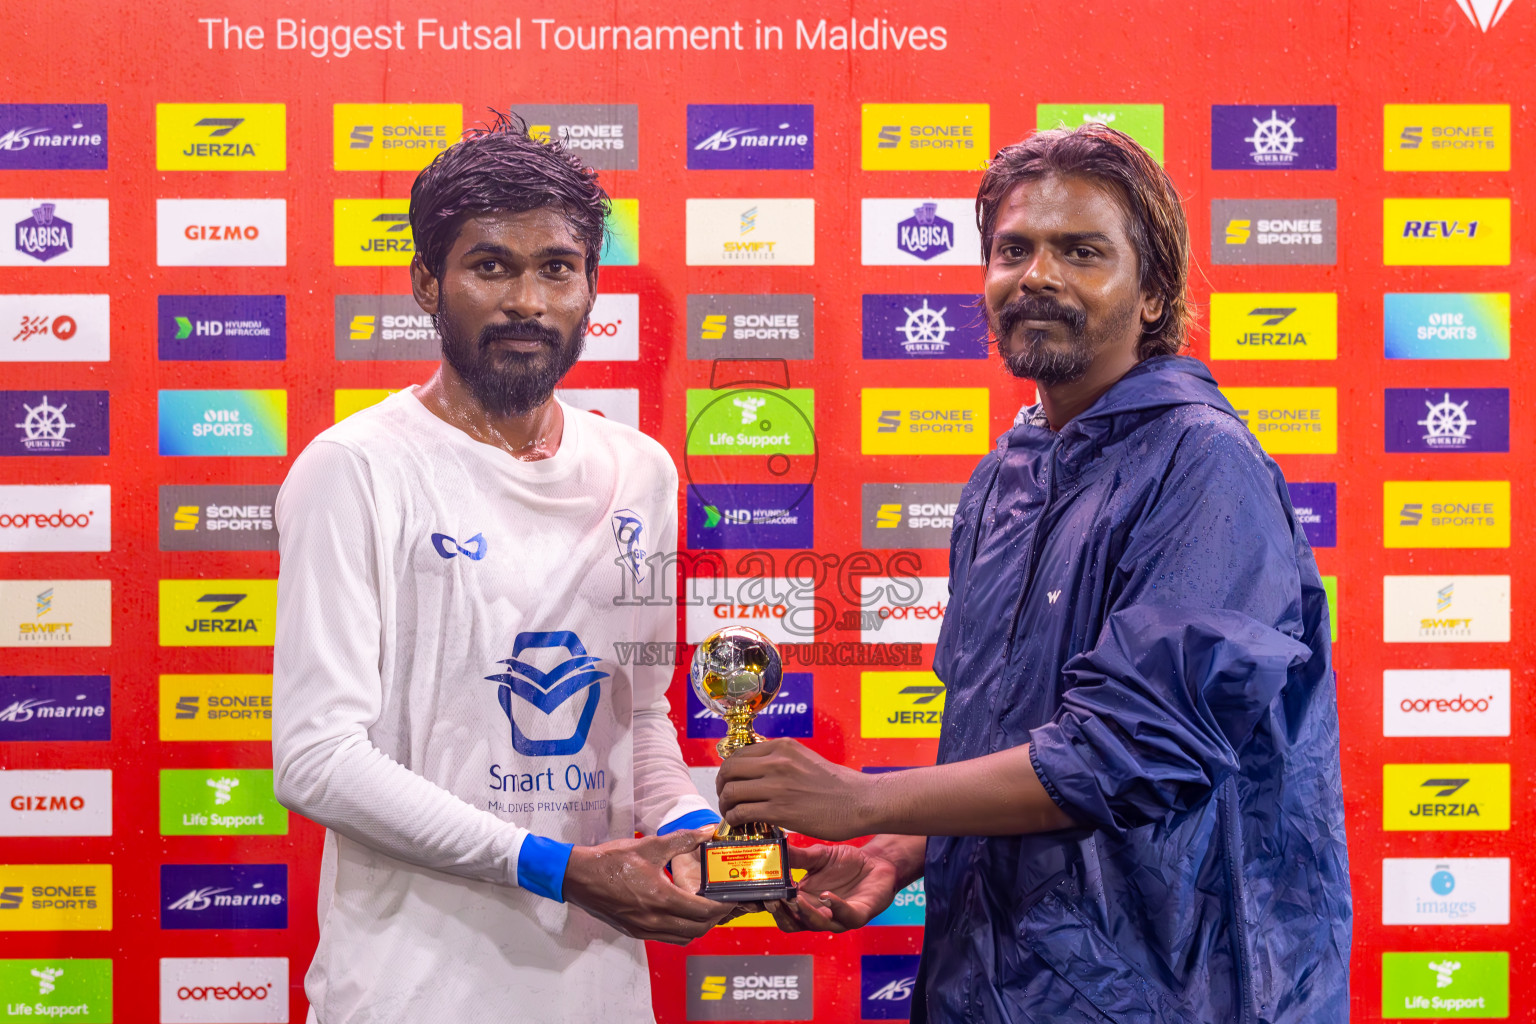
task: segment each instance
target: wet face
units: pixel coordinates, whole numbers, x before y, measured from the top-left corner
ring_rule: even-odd
[[[1157,321],[1163,302],[1141,292],[1137,253],[1127,231],[1127,214],[1115,193],[1087,178],[1050,175],[1016,185],[1000,204],[986,270],[984,295],[991,327],[1008,371],[1047,387],[1081,380],[1103,356],[1128,357],[1133,364],[1143,324]]]
[[[441,279],[432,277],[418,261],[412,268],[416,299],[426,312],[433,314],[443,339],[443,359],[456,372],[485,413],[495,416],[523,415],[548,400],[557,384],[580,358],[593,297],[581,241],[558,209],[542,208],[515,213],[495,212],[470,217],[464,222],[448,254]]]

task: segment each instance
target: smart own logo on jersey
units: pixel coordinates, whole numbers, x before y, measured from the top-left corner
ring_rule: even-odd
[[[687,298],[687,342],[689,359],[810,359],[814,357],[815,304],[813,295],[694,294]]]
[[[945,686],[933,672],[893,671],[869,671],[860,673],[860,736],[867,738],[939,738],[945,702]]]
[[[159,1020],[167,1024],[284,1024],[289,1021],[289,960],[284,957],[219,957],[215,958],[161,958],[159,962]]]
[[[1336,360],[1338,347],[1337,298],[1336,293],[1212,293],[1210,311],[1211,320],[1210,349],[1212,359],[1291,360]]]
[[[288,926],[288,869],[286,864],[162,864],[160,868],[160,927],[169,930],[250,929],[280,929]]]
[[[281,360],[286,357],[286,297],[280,295],[162,295],[158,299],[157,334],[160,360]]]
[[[1508,359],[1510,355],[1510,293],[1385,293],[1383,314],[1385,356],[1390,359],[1420,359],[1473,360]]]
[[[866,454],[983,454],[991,447],[988,388],[863,388],[861,392],[861,451]]]
[[[1383,772],[1384,829],[1388,831],[1475,831],[1508,830],[1510,826],[1510,766],[1506,764],[1439,763],[1435,764],[1384,764]]]
[[[65,1020],[87,1024],[111,1024],[113,1017],[112,984],[112,963],[111,959],[53,958],[49,959],[0,959],[0,1003],[6,1010],[0,1020],[8,1022],[26,1020]]]
[[[1211,201],[1211,258],[1213,263],[1224,265],[1332,265],[1336,264],[1337,230],[1336,200],[1329,199],[1216,199]]]
[[[1501,548],[1510,546],[1510,483],[1506,481],[1389,481],[1383,483],[1384,504],[1383,543],[1386,548]]]
[[[1336,389],[1308,387],[1231,387],[1221,389],[1241,420],[1258,439],[1265,451],[1272,454],[1333,453],[1337,451],[1338,414]]]
[[[52,931],[111,930],[113,913],[112,864],[7,864],[0,866],[0,931]]]
[[[1505,669],[1455,670],[1388,670],[1383,672],[1383,736],[1510,736],[1511,672]]]
[[[0,170],[107,169],[107,106],[103,104],[0,104]]]
[[[0,229],[6,232],[0,245],[0,266],[107,266],[109,262],[109,204],[107,199],[0,199]]]
[[[106,676],[0,676],[0,742],[108,741],[111,737],[110,679]]]
[[[1505,925],[1509,923],[1510,897],[1510,860],[1506,858],[1384,858],[1382,862],[1382,925]]]
[[[279,103],[223,103],[219,104],[157,103],[156,108],[156,169],[164,171],[286,171],[286,107]]]
[[[1510,141],[1511,112],[1508,104],[1465,105],[1449,104],[1385,104],[1383,111],[1384,170],[1391,171],[1507,171],[1511,168]]]
[[[333,105],[333,165],[336,170],[419,170],[462,136],[462,107],[458,104],[366,104],[338,103]]]
[[[28,770],[10,769],[0,773],[0,836],[23,837],[111,836],[112,832],[112,771],[102,769]]]
[[[814,106],[809,104],[689,104],[687,108],[687,167],[691,169],[722,170],[769,169],[811,170],[814,166]]]
[[[0,362],[107,362],[110,357],[110,297],[104,294],[29,294],[25,295],[0,295]]]
[[[919,266],[958,265],[976,267],[980,262],[980,236],[974,220],[974,200],[961,198],[911,199],[864,198],[861,202],[861,261],[863,265]]]
[[[159,454],[169,456],[281,456],[287,452],[287,392],[280,389],[246,390],[163,390],[159,392]]]
[[[1408,389],[1386,388],[1385,393],[1385,451],[1390,452],[1439,453],[1509,452],[1509,390],[1502,388],[1436,388]]]
[[[372,198],[338,199],[333,200],[333,261],[336,266],[408,266],[414,255],[414,244],[409,215],[409,199]]]
[[[1097,103],[1084,104],[1039,103],[1037,107],[1037,128],[1041,130],[1063,127],[1076,128],[1088,123],[1100,123],[1128,134],[1145,148],[1160,163],[1163,158],[1164,132],[1164,107],[1160,104]]]
[[[1236,170],[1333,170],[1336,166],[1337,107],[1329,105],[1212,105],[1211,114],[1212,168]]]
[[[0,391],[0,456],[102,456],[110,454],[109,408],[110,398],[108,391],[30,390],[26,391]]]
[[[861,166],[863,170],[953,170],[972,171],[980,169],[990,154],[990,109],[986,103],[953,103],[909,104],[867,103],[862,105],[861,130]]]
[[[812,1020],[814,1008],[814,958],[809,955],[775,955],[771,956],[689,956],[686,961],[687,991],[687,1020],[692,1021],[791,1020]]]
[[[527,120],[530,135],[536,139],[558,141],[568,150],[574,153],[588,166],[598,170],[632,170],[638,168],[638,106],[634,104],[574,104],[562,105],[513,103],[511,108]]]
[[[907,1020],[910,1016],[912,995],[916,985],[920,957],[915,954],[861,955],[861,1018],[867,1020]]]
[[[285,199],[156,199],[157,264],[161,266],[195,266],[240,267],[286,266],[287,209]]]
[[[780,691],[775,700],[762,710],[754,720],[754,727],[763,737],[811,737],[814,733],[814,697],[813,674],[806,672],[790,672],[783,675]],[[726,734],[726,724],[723,718],[713,710],[704,706],[692,689],[687,687],[687,735],[691,738],[723,738]]]
[[[431,315],[424,312],[410,295],[345,295],[339,294],[334,297],[334,351],[336,360],[419,361],[434,361],[440,358],[441,339]]]
[[[570,631],[520,632],[513,641],[512,657],[499,662],[508,670],[484,678],[498,684],[497,699],[509,722],[513,748],[523,756],[558,756],[574,754],[585,746],[601,695],[601,681],[611,674],[596,667],[602,659],[588,654],[577,634]],[[567,735],[542,738],[563,724],[571,730]],[[573,725],[568,724],[577,697],[583,697]]]
[[[272,646],[275,634],[277,581],[273,579],[161,579],[159,583],[159,641],[161,646]]]
[[[1337,485],[1331,483],[1287,483],[1289,496],[1298,522],[1312,547],[1335,547],[1337,534]]]
[[[1432,266],[1507,266],[1510,262],[1511,230],[1511,201],[1507,198],[1385,198],[1383,202],[1383,261],[1385,265]]]
[[[1455,642],[1462,643],[1502,643],[1510,640],[1510,577],[1506,575],[1469,576],[1389,576],[1383,576],[1383,640],[1389,643]]]
[[[985,359],[988,353],[989,331],[979,295],[965,294],[865,294],[862,298],[862,324],[863,358],[868,359]]]
[[[159,738],[163,741],[263,742],[271,740],[272,696],[272,676],[252,674],[162,674],[159,679]]]
[[[160,835],[286,835],[288,831],[288,811],[275,799],[272,769],[219,769],[161,769],[160,774]]]

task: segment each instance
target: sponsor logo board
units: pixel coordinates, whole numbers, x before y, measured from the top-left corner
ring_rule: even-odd
[[[1388,576],[1383,576],[1383,640],[1388,643],[1422,643],[1445,642],[1465,643],[1508,642],[1510,638],[1510,577],[1506,575],[1462,576]]]
[[[1338,424],[1336,389],[1316,387],[1232,387],[1221,390],[1249,430],[1257,437],[1265,451],[1272,454],[1336,453]]]
[[[1288,491],[1296,518],[1312,547],[1335,547],[1337,534],[1337,488],[1335,483],[1288,483]]]
[[[272,646],[275,632],[277,581],[272,579],[161,579],[159,583],[159,642],[161,646]]]
[[[369,388],[365,389],[336,389],[333,395],[333,408],[334,422],[339,422],[355,413],[379,403],[391,395],[397,393],[396,389],[380,388]]]
[[[104,294],[0,294],[0,362],[107,362],[110,357],[110,298]]]
[[[21,837],[112,836],[112,774],[110,770],[85,769],[41,770],[11,769],[0,772],[0,836]]]
[[[1211,201],[1211,262],[1220,265],[1332,265],[1336,263],[1337,229],[1336,201],[1332,199],[1216,199]]]
[[[339,295],[334,296],[334,351],[336,360],[405,361],[437,361],[441,352],[441,338],[430,315],[421,310],[412,297],[407,295]]]
[[[161,864],[160,869],[160,925],[162,929],[282,929],[288,925],[288,869],[286,864]]]
[[[861,202],[861,260],[863,265],[925,266],[954,265],[977,267],[980,263],[980,235],[975,223],[974,200],[965,198],[914,199],[896,198],[863,198]]]
[[[814,357],[814,332],[815,310],[814,297],[808,294],[778,295],[758,295],[694,294],[687,297],[687,342],[689,359],[741,358],[746,359],[810,359]]]
[[[814,639],[819,624],[813,579],[804,577],[746,577],[699,575],[685,579],[685,643],[696,644],[721,626],[733,623],[747,625],[762,632],[776,643],[807,643]]]
[[[0,866],[0,931],[105,931],[112,929],[113,909],[112,864],[6,864]]]
[[[815,453],[815,423],[814,393],[810,388],[768,389],[743,388],[728,390],[688,389],[686,396],[687,435],[686,450],[689,455],[799,455]]]
[[[1416,763],[1383,765],[1383,828],[1388,831],[1477,831],[1508,830],[1510,826],[1510,768],[1508,764]]]
[[[729,484],[694,484],[687,489],[688,547],[694,549],[804,549],[814,546],[814,497],[811,485],[733,483]]]
[[[1504,858],[1384,858],[1382,862],[1382,925],[1505,925],[1509,923],[1510,899],[1510,859]]]
[[[1337,142],[1337,108],[1332,105],[1212,105],[1211,114],[1212,168],[1236,170],[1334,170],[1336,166]]]
[[[585,362],[604,361],[636,361],[639,357],[639,295],[635,293],[617,293],[599,292],[588,320],[581,359]]]
[[[569,105],[513,104],[513,109],[528,122],[530,135],[539,139],[560,141],[564,147],[576,155],[589,167],[599,170],[633,170],[638,168],[638,106],[634,104],[575,104]]]
[[[338,199],[333,200],[333,262],[337,266],[408,266],[414,255],[414,241],[409,218],[409,198],[376,198]]]
[[[861,642],[869,644],[909,643],[936,644],[949,600],[948,577],[895,577],[863,576],[859,578],[861,618]]]
[[[870,955],[861,955],[860,987],[861,991],[861,1018],[867,1020],[909,1020],[912,996],[916,984],[920,957],[916,954],[892,954]]]
[[[933,672],[893,671],[867,671],[860,674],[860,736],[867,738],[939,738],[945,702],[945,686]]]
[[[989,411],[989,392],[987,388],[863,388],[861,392],[861,451],[865,454],[984,454],[991,446]]]
[[[286,171],[286,107],[280,103],[156,103],[156,169],[163,171]]]
[[[1383,736],[1510,736],[1511,673],[1503,669],[1457,670],[1389,670],[1383,672]]]
[[[1212,359],[1283,360],[1330,360],[1338,358],[1338,303],[1336,293],[1212,293],[1210,300],[1210,351]]]
[[[0,647],[103,647],[111,645],[111,580],[28,580],[0,579]]]
[[[1444,952],[1382,952],[1382,1017],[1390,1019],[1421,1018],[1454,1019],[1509,1018],[1509,954],[1505,952],[1473,952],[1456,950]]]
[[[1511,113],[1508,104],[1465,105],[1449,104],[1384,104],[1384,169],[1388,171],[1508,171],[1510,167]]]
[[[105,391],[82,391],[51,390],[47,391],[0,391],[0,452],[0,456],[97,456],[110,454],[109,413],[109,393]]]
[[[107,104],[0,104],[0,170],[56,170],[60,169],[105,170],[108,166]]]
[[[919,879],[897,892],[890,906],[868,922],[870,926],[901,926],[920,927],[924,925],[926,902],[924,879]]]
[[[223,957],[219,958],[160,958],[160,1021],[164,1024],[286,1024],[289,1020],[289,960],[284,957]]]
[[[1509,390],[1502,388],[1436,388],[1408,389],[1386,388],[1385,393],[1385,451],[1390,452],[1509,452]]]
[[[754,718],[753,726],[763,737],[812,737],[815,710],[813,673],[791,672],[783,675],[779,695]],[[691,738],[723,738],[726,734],[726,724],[723,718],[702,704],[692,687],[687,687],[687,735]]]
[[[283,360],[286,356],[286,298],[281,295],[161,295],[158,299],[158,334],[159,360]]]
[[[107,199],[48,198],[44,199],[0,199],[0,230],[4,231],[4,242],[0,246],[0,266],[109,266],[109,205]]]
[[[463,129],[462,107],[458,104],[336,103],[333,107],[333,165],[336,170],[420,170],[461,137]]]
[[[815,263],[815,202],[811,199],[724,198],[720,199],[688,198],[686,202],[686,264],[692,266],[727,266],[750,265],[809,266]]]
[[[0,485],[0,552],[50,552],[109,551],[111,547],[111,486],[106,484],[72,485]]]
[[[899,171],[904,170],[980,170],[991,154],[989,105],[984,103],[865,103],[862,107],[861,146],[861,166],[863,170]]]
[[[615,198],[610,200],[610,211],[605,224],[606,230],[605,239],[600,255],[600,264],[604,266],[634,266],[639,264],[639,201],[632,198]]]
[[[1039,103],[1036,112],[1038,129],[1050,129],[1060,127],[1076,128],[1089,123],[1101,123],[1128,134],[1144,147],[1160,163],[1163,158],[1164,136],[1164,109],[1162,104],[1135,104],[1113,103],[1077,104]]]
[[[198,674],[162,674],[159,678],[159,738],[163,741],[216,741],[220,742],[271,741],[272,676],[253,674],[202,675]]]
[[[287,209],[285,199],[156,199],[157,264],[163,266],[255,267],[286,266]]]
[[[1330,639],[1334,644],[1338,642],[1339,601],[1338,580],[1337,576],[1325,575],[1321,577],[1329,615]]]
[[[1510,483],[1506,481],[1389,481],[1383,483],[1384,502],[1383,545],[1387,548],[1497,548],[1510,546]]]
[[[109,1024],[113,1021],[112,960],[104,958],[53,958],[49,959],[0,959],[0,1024],[38,1020],[65,1020],[82,1024]]]
[[[287,453],[287,391],[279,389],[245,390],[163,390],[159,392],[159,454],[169,456],[279,456]]]
[[[744,170],[769,169],[811,170],[814,166],[814,107],[810,104],[689,104],[687,108],[687,168],[692,169]]]
[[[160,835],[286,835],[288,831],[288,812],[274,796],[272,769],[161,769],[160,774]]]
[[[1508,359],[1510,355],[1510,293],[1385,293],[1384,298],[1384,345],[1386,359]]]
[[[0,676],[0,742],[107,741],[111,739],[111,710],[110,679],[106,676]]]
[[[862,298],[862,325],[863,357],[867,359],[948,358],[985,359],[988,353],[989,331],[980,296],[971,294],[865,294]]]
[[[1383,261],[1385,265],[1428,266],[1506,266],[1510,264],[1511,202],[1508,198],[1385,198],[1383,202]]]
[[[634,388],[556,388],[555,397],[570,407],[591,413],[639,430],[639,390]]]
[[[759,956],[688,956],[686,961],[688,1021],[796,1020],[812,1020],[814,1006],[813,957],[809,955]]]
[[[863,548],[875,550],[884,549],[947,548],[963,485],[958,483],[864,483],[862,487],[861,515]]]
[[[160,485],[158,502],[159,549],[163,551],[249,550],[278,550],[274,511],[278,485]]]

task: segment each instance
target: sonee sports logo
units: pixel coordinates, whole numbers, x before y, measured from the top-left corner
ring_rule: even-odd
[[[556,756],[573,754],[583,749],[596,712],[601,692],[601,681],[611,674],[596,668],[600,658],[588,655],[577,635],[572,631],[520,632],[514,640],[513,656],[500,662],[508,668],[507,672],[485,677],[489,681],[498,683],[498,701],[509,721],[514,750],[525,756]],[[514,695],[547,717],[584,690],[588,692],[571,736],[557,739],[534,739],[524,733],[512,704]],[[564,650],[570,655],[546,671],[537,668],[520,658],[523,652],[543,649]]]

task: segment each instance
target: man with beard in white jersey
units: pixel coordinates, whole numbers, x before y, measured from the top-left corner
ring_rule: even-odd
[[[274,678],[273,738],[276,794],[283,804],[327,828],[319,891],[320,939],[304,985],[317,1024],[653,1021],[643,938],[685,944],[734,909],[697,895],[697,848],[718,820],[690,782],[667,711],[670,668],[624,665],[615,656],[615,642],[674,642],[677,625],[672,607],[634,603],[675,549],[677,472],[664,448],[639,432],[559,402],[553,390],[579,357],[591,309],[609,199],[592,172],[555,142],[534,141],[520,120],[503,118],[447,149],[417,179],[411,192],[412,292],[441,332],[443,360],[434,376],[322,432],[295,461],[276,503],[281,558]]]

